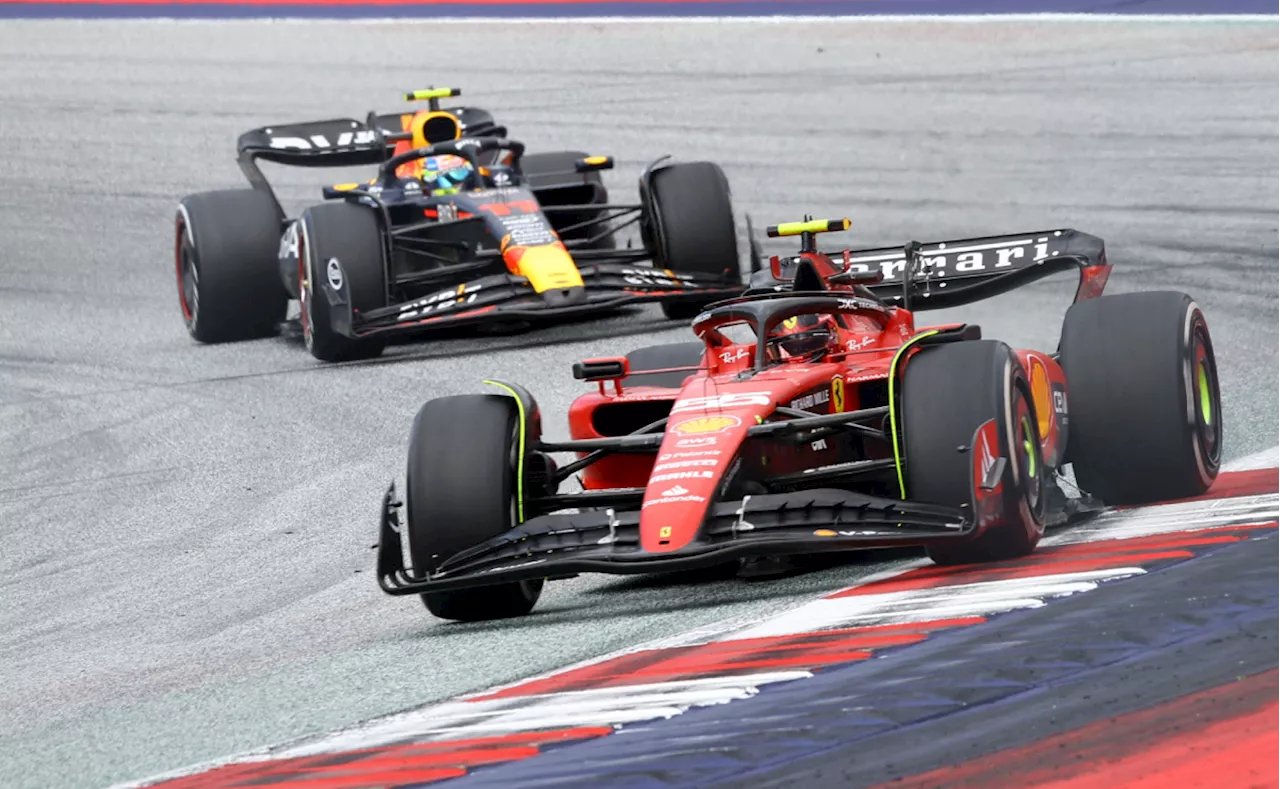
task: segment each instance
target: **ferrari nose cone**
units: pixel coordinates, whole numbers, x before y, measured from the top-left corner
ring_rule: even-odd
[[[577,286],[578,287],[555,288],[541,292],[542,296],[548,307],[553,308],[567,307],[587,303],[587,293],[585,287]]]

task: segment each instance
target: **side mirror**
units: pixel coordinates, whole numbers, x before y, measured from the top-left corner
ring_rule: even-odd
[[[770,259],[770,270],[775,280],[784,281],[790,281],[794,279],[795,273],[795,268],[800,258],[796,257],[782,257],[774,255]]]
[[[356,189],[364,188],[368,188],[370,184],[354,183],[345,183],[322,187],[322,194],[325,199],[333,199],[340,198],[346,193]]]
[[[882,283],[885,277],[882,269],[878,267],[867,271],[862,271],[851,268],[850,251],[846,249],[843,254],[844,269],[828,278],[829,283],[838,284],[868,285]]]
[[[625,356],[615,358],[601,358],[584,360],[573,365],[573,376],[576,380],[595,381],[603,381],[621,378],[626,376],[629,370],[629,366]]]

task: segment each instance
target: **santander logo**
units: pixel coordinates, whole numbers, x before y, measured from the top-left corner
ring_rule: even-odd
[[[656,498],[649,499],[642,506],[642,511],[656,505],[668,505],[682,503],[705,503],[708,499],[704,496],[692,494],[690,490],[678,483],[662,491]]]

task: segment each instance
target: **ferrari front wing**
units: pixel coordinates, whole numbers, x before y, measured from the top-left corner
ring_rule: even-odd
[[[399,507],[393,482],[384,496],[378,550],[377,571],[381,588],[390,595],[416,594],[543,578],[567,577],[580,573],[630,574],[672,572],[701,568],[744,557],[794,555],[963,540],[972,536],[978,526],[971,516],[960,509],[874,497],[838,489],[814,489],[797,492],[759,495],[713,505],[697,540],[685,548],[667,553],[649,553],[640,548],[639,511],[592,511],[575,514],[549,514],[536,517],[499,536],[445,559],[433,574],[416,573],[406,568],[401,543]]]

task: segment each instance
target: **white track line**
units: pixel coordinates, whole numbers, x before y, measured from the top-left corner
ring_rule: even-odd
[[[809,671],[782,671],[653,683],[487,700],[479,702],[450,702],[421,709],[371,726],[352,728],[343,733],[271,754],[275,758],[287,758],[374,747],[413,738],[440,741],[586,726],[612,726],[673,717],[692,708],[723,704],[754,696],[762,686],[812,677]]]
[[[1101,581],[1144,574],[1140,567],[1122,567],[1095,571],[1053,574],[960,585],[951,585],[885,593],[821,599],[734,634],[727,641],[808,633],[837,628],[917,623],[974,616],[989,616],[1010,611],[1042,607],[1046,599],[1072,595],[1094,590]]]

